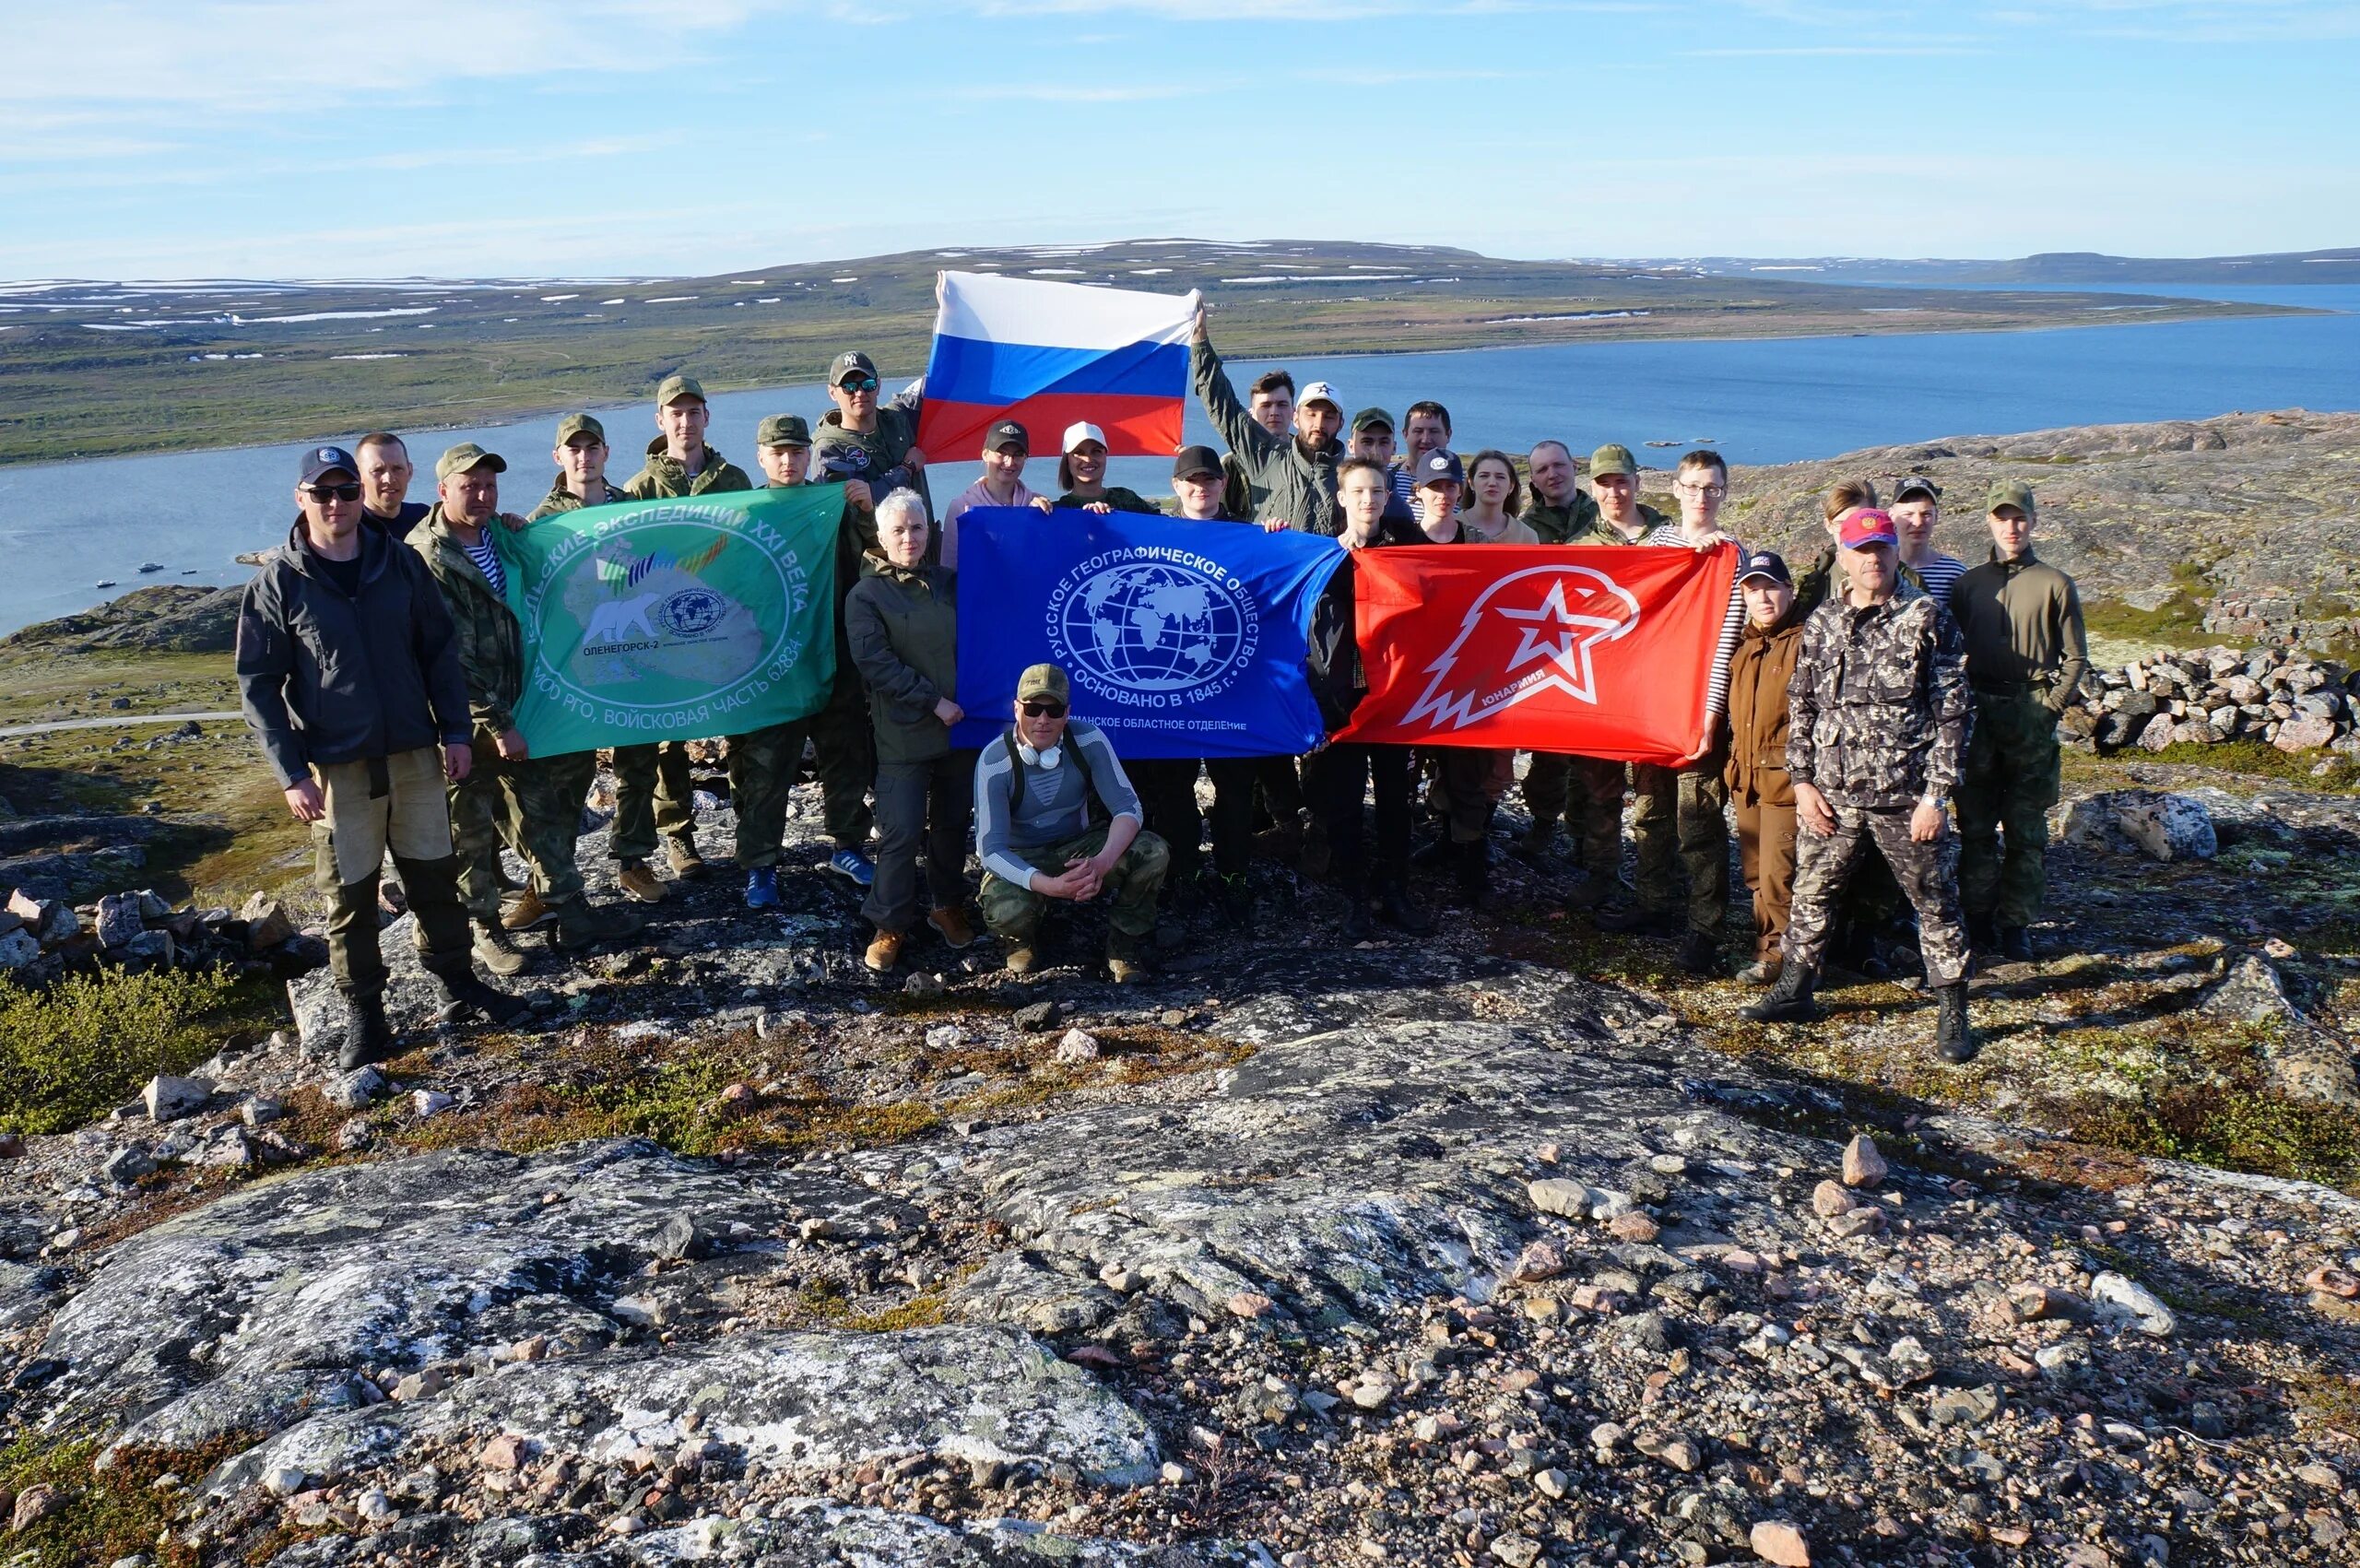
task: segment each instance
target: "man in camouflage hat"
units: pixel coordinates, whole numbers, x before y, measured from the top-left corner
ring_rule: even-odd
[[[1992,546],[1989,560],[1965,572],[1953,591],[1951,605],[1965,641],[1977,717],[1956,800],[1962,841],[1961,894],[1977,947],[2015,963],[2034,960],[2029,930],[2044,898],[2047,810],[2059,798],[2062,760],[2055,731],[2059,713],[2073,698],[2089,666],[2082,610],[2071,577],[2035,558],[2030,543],[2037,512],[2031,487],[2020,480],[1995,484],[1986,503]]]
[[[1899,576],[1896,536],[1886,513],[1858,508],[1845,517],[1838,543],[1844,583],[1807,619],[1789,689],[1787,768],[1801,828],[1791,910],[1776,985],[1741,1015],[1755,1021],[1798,1021],[1815,1016],[1813,991],[1844,884],[1870,845],[1886,860],[1918,913],[1926,980],[1940,1002],[1936,1043],[1945,1061],[1965,1062],[1976,1054],[1965,1008],[1968,949],[1957,900],[1958,843],[1941,804],[1958,784],[1971,718],[1964,645],[1948,611]]]
[[[648,864],[661,837],[670,870],[683,881],[700,878],[706,868],[694,842],[693,791],[689,753],[683,740],[616,747],[617,809],[613,831],[614,851],[623,868],[619,880],[626,892],[643,902],[661,902],[666,890]],[[621,499],[639,500],[742,491],[754,488],[744,471],[723,458],[705,440],[711,411],[700,382],[677,372],[662,381],[655,397],[655,421],[660,434],[647,445],[645,464],[623,485]]]
[[[814,442],[807,421],[800,415],[776,414],[763,418],[757,430],[757,456],[768,488],[788,488],[808,482]]]
[[[1567,899],[1575,907],[1594,906],[1604,899],[1619,878],[1622,820],[1627,774],[1624,763],[1573,755],[1533,752],[1521,789],[1532,819],[1521,850],[1528,857],[1543,858],[1553,849],[1558,821],[1562,817],[1577,847],[1576,862],[1587,873]],[[1636,466],[1626,447],[1611,444],[1598,447],[1589,463],[1593,487],[1603,473],[1639,531],[1634,538],[1600,521],[1599,501],[1579,488],[1570,453],[1562,442],[1545,441],[1533,447],[1528,461],[1533,497],[1522,518],[1547,543],[1598,545],[1634,543],[1662,520],[1635,502]]]
[[[472,926],[474,957],[495,974],[514,974],[528,965],[502,925],[499,857],[503,840],[525,859],[532,872],[532,893],[556,915],[559,946],[574,949],[636,932],[638,922],[588,906],[574,852],[585,782],[571,758],[536,762],[513,719],[526,676],[522,627],[505,600],[510,560],[504,548],[509,527],[498,515],[498,475],[507,468],[503,459],[469,442],[444,451],[435,466],[439,499],[407,540],[424,560],[454,622],[473,725],[473,766],[448,789],[454,850],[460,861],[458,890]]]

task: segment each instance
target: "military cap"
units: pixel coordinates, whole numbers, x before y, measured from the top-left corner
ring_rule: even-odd
[[[2019,479],[1995,482],[1987,497],[1987,513],[1996,512],[2003,506],[2012,506],[2022,511],[2027,518],[2036,518],[2036,513],[2033,489],[2027,482]]]
[[[1589,457],[1588,473],[1593,479],[1601,474],[1621,475],[1635,478],[1639,469],[1631,450],[1620,443],[1609,443],[1598,447]]]
[[[607,440],[601,422],[587,413],[577,413],[566,417],[558,426],[556,439],[558,445],[569,445],[576,436],[588,435],[600,444],[606,444]]]
[[[704,391],[698,380],[682,373],[675,373],[664,379],[657,391],[655,401],[659,410],[685,398],[693,398],[701,403],[708,401]]]
[[[508,465],[496,454],[490,453],[475,442],[462,442],[448,449],[437,459],[434,471],[438,483],[456,474],[471,471],[478,467],[488,467],[494,473],[505,472]]]
[[[757,442],[760,446],[776,448],[787,447],[809,448],[813,443],[808,422],[801,415],[771,415],[761,420],[757,430]]]
[[[1360,411],[1351,418],[1351,430],[1356,435],[1364,430],[1381,428],[1391,433],[1396,428],[1394,421],[1388,412],[1380,407],[1372,407]]]
[[[1069,685],[1065,672],[1055,664],[1042,663],[1027,667],[1020,677],[1015,695],[1019,701],[1039,699],[1048,699],[1062,703],[1069,702]]]

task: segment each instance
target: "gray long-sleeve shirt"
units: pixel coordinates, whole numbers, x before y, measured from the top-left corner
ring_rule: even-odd
[[[978,855],[986,870],[1020,887],[1028,887],[1035,867],[1029,858],[1088,830],[1088,790],[1093,784],[1109,816],[1141,820],[1141,805],[1110,743],[1095,725],[1072,719],[1061,743],[1061,764],[1053,770],[1024,762],[1014,754],[1006,733],[982,749],[974,776]],[[1011,809],[1014,773],[1024,769],[1024,796],[1020,809]]]

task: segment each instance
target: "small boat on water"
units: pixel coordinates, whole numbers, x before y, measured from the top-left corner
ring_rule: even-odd
[[[100,580],[94,584],[94,587],[98,589],[107,589],[117,585],[116,580]]]
[[[163,564],[151,561],[148,561],[140,564],[137,570],[141,574],[148,574],[165,570]]]
[[[1644,442],[1646,446],[1652,448],[1669,448],[1691,444],[1685,442],[1673,440],[1650,440]]]

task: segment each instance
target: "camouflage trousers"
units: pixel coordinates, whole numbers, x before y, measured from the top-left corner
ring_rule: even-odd
[[[1152,832],[1141,831],[1114,867],[1105,884],[1114,890],[1109,924],[1117,937],[1148,938],[1154,933],[1157,899],[1170,861],[1164,842]],[[977,902],[987,927],[1003,937],[1029,941],[1035,934],[1052,900],[987,871],[983,878]],[[1060,875],[1070,859],[1095,855],[1106,846],[1107,829],[1101,825],[1075,837],[1018,856],[1036,869]]]
[[[1481,843],[1487,837],[1497,800],[1502,796],[1514,753],[1494,749],[1451,747],[1430,749],[1434,769],[1434,800],[1446,817],[1448,842],[1459,845]]]
[[[1642,909],[1664,914],[1679,906],[1675,860],[1685,869],[1688,883],[1686,904],[1688,928],[1712,937],[1722,931],[1729,895],[1729,832],[1725,812],[1728,792],[1718,750],[1682,769],[1648,764],[1634,765],[1633,831],[1636,852],[1635,888]]]
[[[811,742],[821,796],[824,829],[838,849],[860,850],[868,843],[875,819],[867,798],[878,767],[872,714],[865,684],[850,668],[841,667],[828,703],[804,722]]]
[[[1938,988],[1963,981],[1970,958],[1958,902],[1959,836],[1948,827],[1932,843],[1919,843],[1910,839],[1910,808],[1870,808],[1829,801],[1836,831],[1823,837],[1803,825],[1798,834],[1798,861],[1789,922],[1784,939],[1784,962],[1816,976],[1823,964],[1843,889],[1872,843],[1918,914],[1920,946],[1928,984]]]
[[[471,919],[496,924],[501,903],[500,852],[504,843],[525,860],[535,889],[545,902],[555,904],[580,898],[584,889],[574,849],[594,760],[590,752],[514,761],[501,760],[488,733],[478,732],[473,765],[466,781],[447,786],[453,841],[459,866],[458,894]]]
[[[2029,926],[2037,916],[2044,899],[2047,812],[2059,796],[2061,757],[2056,735],[2057,716],[2029,688],[2001,691],[1978,690],[1968,748],[1953,798],[1962,843],[1960,879],[1962,904],[1972,915],[1994,917],[2003,926]]]
[[[669,741],[613,749],[613,766],[617,783],[617,805],[611,838],[612,852],[617,861],[651,859],[657,847],[657,835],[692,844],[694,821],[690,758],[684,742]]]
[[[736,824],[735,859],[741,871],[779,865],[791,790],[802,760],[809,719],[798,719],[727,737],[727,770]]]
[[[1626,791],[1626,765],[1622,762],[1564,754],[1534,752],[1522,784],[1522,796],[1537,830],[1563,819],[1578,850],[1578,864],[1593,873],[1610,878],[1619,875],[1623,803]]]

